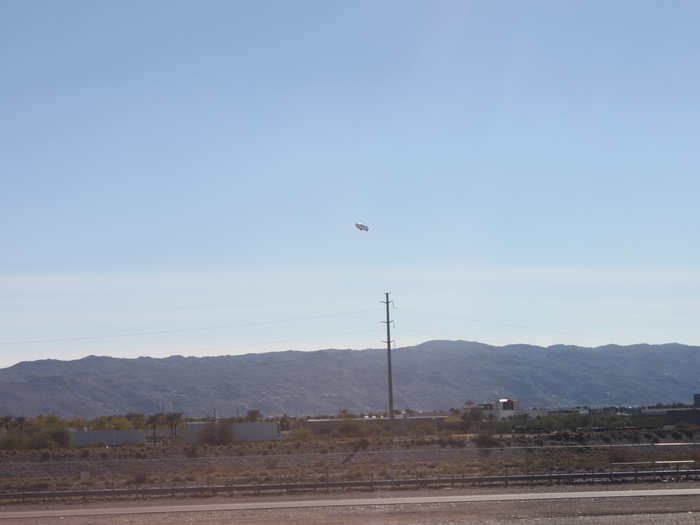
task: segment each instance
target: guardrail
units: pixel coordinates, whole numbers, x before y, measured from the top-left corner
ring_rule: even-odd
[[[181,495],[194,496],[198,495],[205,496],[240,493],[260,493],[266,491],[312,491],[338,489],[374,489],[391,487],[416,488],[462,485],[503,484],[528,482],[588,482],[605,481],[610,482],[626,480],[636,481],[652,478],[677,478],[697,480],[700,476],[700,469],[677,469],[673,470],[640,470],[620,472],[591,472],[526,474],[479,476],[463,476],[403,479],[317,482],[258,484],[213,485],[189,487],[110,489],[67,491],[48,491],[0,493],[0,500],[9,501],[46,500],[64,498],[111,498],[125,496],[174,496]]]

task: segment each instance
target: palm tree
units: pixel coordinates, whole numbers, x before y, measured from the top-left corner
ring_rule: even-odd
[[[153,433],[152,434],[153,441],[155,442],[156,438],[156,432],[157,428],[162,422],[163,418],[163,414],[159,413],[147,416],[149,417],[146,420],[146,425],[152,428]]]
[[[0,418],[0,425],[2,425],[5,429],[8,433],[10,429],[10,425],[14,417],[10,416],[3,416],[1,417]]]
[[[171,435],[171,439],[175,441],[177,427],[182,421],[182,413],[173,412],[166,414],[165,418],[170,428]]]
[[[24,432],[24,428],[26,421],[26,417],[22,416],[19,416],[14,418],[15,425],[19,428],[20,432]]]
[[[124,416],[131,423],[132,427],[136,429],[143,428],[146,424],[146,418],[144,414],[138,413],[129,413]]]

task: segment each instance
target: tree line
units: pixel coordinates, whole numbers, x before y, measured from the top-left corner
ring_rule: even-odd
[[[71,431],[96,430],[125,430],[146,429],[151,431],[153,440],[157,437],[159,429],[167,429],[171,440],[176,441],[178,430],[186,421],[182,412],[163,412],[154,414],[132,413],[101,416],[90,420],[78,417],[66,418],[52,414],[33,417],[17,416],[0,416],[0,450],[69,448],[73,445]],[[219,425],[210,417],[212,425],[208,425],[205,433],[208,443],[230,442],[225,425]],[[246,417],[217,420],[228,423],[239,421],[255,422],[264,420],[260,410],[252,409],[247,412]]]

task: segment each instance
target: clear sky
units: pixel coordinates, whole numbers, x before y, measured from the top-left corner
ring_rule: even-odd
[[[229,354],[290,349],[381,347],[384,290],[393,291],[396,343],[401,346],[433,338],[469,339],[496,344],[700,343],[700,248],[698,244],[700,43],[700,2],[609,1],[470,1],[116,2],[6,0],[0,10],[0,366],[37,358],[73,359],[92,354],[120,356]],[[369,224],[368,234],[354,229],[355,220]]]

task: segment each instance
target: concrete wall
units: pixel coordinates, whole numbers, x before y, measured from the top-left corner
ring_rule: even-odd
[[[85,431],[71,431],[73,443],[76,447],[91,446],[102,444],[110,446],[131,445],[140,445],[145,444],[147,435],[150,435],[148,430],[140,429],[134,430],[107,430]]]
[[[233,437],[234,441],[252,441],[275,440],[279,440],[281,436],[280,435],[279,422],[244,422],[240,423],[233,423]]]
[[[177,437],[178,441],[189,444],[195,444],[199,443],[199,436],[201,432],[208,423],[201,422],[196,422],[194,423],[188,423],[182,426],[177,429]]]
[[[219,424],[228,424],[231,429],[231,434],[234,441],[254,441],[277,440],[281,438],[278,422],[245,422],[227,423],[219,422]],[[195,422],[178,429],[178,437],[180,441],[190,444],[195,444],[200,442],[200,436],[202,431],[209,422]]]
[[[126,445],[144,445],[152,436],[152,430],[146,429],[138,429],[136,430],[109,430],[87,431],[71,431],[74,445],[78,447],[101,445],[115,446]],[[234,441],[249,441],[280,440],[279,424],[275,422],[245,422],[243,423],[229,423],[232,427],[232,434]],[[200,433],[208,423],[202,422],[193,422],[177,427],[177,442],[191,444],[199,443]],[[169,429],[159,428],[156,432],[156,436],[168,440],[170,436]]]

